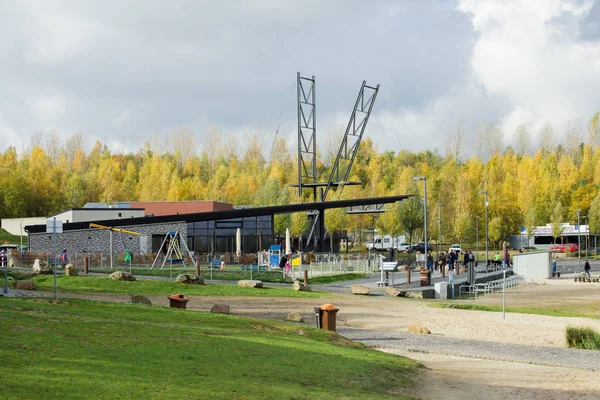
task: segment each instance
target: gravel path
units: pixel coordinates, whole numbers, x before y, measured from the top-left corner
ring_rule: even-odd
[[[513,362],[583,369],[594,371],[600,371],[600,359],[597,352],[577,349],[544,347],[514,344],[509,344],[452,338],[443,336],[402,333],[395,333],[349,328],[340,328],[336,331],[344,337],[361,342],[370,347],[382,349],[397,349],[414,352],[434,353],[466,357]]]

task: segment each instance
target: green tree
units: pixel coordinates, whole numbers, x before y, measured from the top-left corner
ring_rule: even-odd
[[[302,212],[298,212],[291,215],[291,224],[290,233],[293,237],[298,238],[300,250],[302,247],[302,236],[310,227],[308,218],[306,213]]]
[[[557,238],[562,236],[563,231],[564,227],[562,226],[563,220],[563,214],[564,214],[561,202],[557,202],[553,210],[551,217],[552,230],[552,234],[554,239],[554,243],[556,244]],[[562,244],[562,239],[561,242]]]
[[[409,243],[413,243],[415,232],[423,227],[424,218],[423,213],[423,206],[419,197],[411,197],[400,202],[397,209],[397,214],[402,230],[406,233]]]

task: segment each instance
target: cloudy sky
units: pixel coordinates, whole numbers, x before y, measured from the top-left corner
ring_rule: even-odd
[[[508,145],[517,126],[524,124],[534,136],[543,124],[551,121],[560,139],[569,120],[587,121],[600,107],[600,5],[591,1],[451,1],[255,0],[189,1],[163,0],[141,1],[0,0],[0,151],[11,145],[24,150],[34,132],[55,132],[65,138],[81,131],[90,145],[97,138],[115,151],[136,151],[149,137],[185,126],[195,133],[199,147],[214,124],[233,137],[255,132],[270,144],[278,127],[293,149],[296,141],[296,72],[317,78],[318,143],[323,145],[331,134],[346,125],[362,80],[382,86],[366,133],[381,149],[402,150],[443,149],[450,127],[462,120],[468,147],[473,145],[478,121],[501,125]]]

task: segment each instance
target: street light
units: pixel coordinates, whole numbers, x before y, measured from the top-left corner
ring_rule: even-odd
[[[479,242],[478,229],[478,225],[480,217],[481,216],[476,216],[476,247],[477,261],[479,256],[478,254],[479,250]]]
[[[428,248],[427,243],[427,200],[426,183],[426,179],[425,175],[420,177],[413,177],[413,181],[421,181],[421,179],[424,183],[424,251],[426,255],[427,253]]]
[[[488,253],[488,204],[489,206],[488,199],[488,194],[487,190],[480,190],[476,193],[481,194],[485,194],[485,220],[486,240],[486,244],[485,242],[486,248],[486,268],[487,270],[488,260],[489,260]]]
[[[439,225],[439,248],[438,252],[441,252],[442,246],[442,207],[445,205],[442,203],[438,203],[439,211],[439,221],[438,219]]]
[[[587,257],[588,249],[589,245],[588,241],[589,235],[589,228],[587,220],[588,217],[587,216],[583,216],[584,224],[585,227],[586,225],[586,235],[585,239],[586,251],[586,259]]]
[[[580,273],[581,271],[581,249],[580,230],[581,232],[580,218],[581,210],[577,210],[578,220],[578,263]]]

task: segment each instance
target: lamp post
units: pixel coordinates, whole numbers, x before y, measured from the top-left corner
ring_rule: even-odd
[[[439,248],[438,252],[441,252],[442,246],[442,237],[443,239],[442,232],[442,207],[445,205],[442,203],[438,203],[439,211]]]
[[[488,194],[487,190],[480,190],[479,189],[478,194],[485,194],[485,221],[486,241],[485,245],[486,247],[486,271],[487,269],[487,264],[489,259],[488,252],[488,204],[489,206],[488,199]]]
[[[428,247],[427,242],[427,200],[426,183],[426,179],[425,175],[420,177],[413,177],[413,181],[421,181],[421,179],[424,183],[424,253],[427,254]]]
[[[586,226],[585,242],[586,250],[586,257],[587,259],[589,245],[588,241],[589,233],[589,228],[587,220],[588,217],[587,216],[583,216],[584,224],[584,226]]]
[[[481,216],[476,216],[476,249],[477,259],[475,260],[478,260],[479,254],[478,256],[479,248],[479,243],[478,228],[478,224],[480,217]],[[476,263],[477,265],[477,262]]]
[[[578,263],[580,273],[581,271],[581,249],[580,230],[581,232],[580,218],[581,210],[577,210],[578,220]]]

